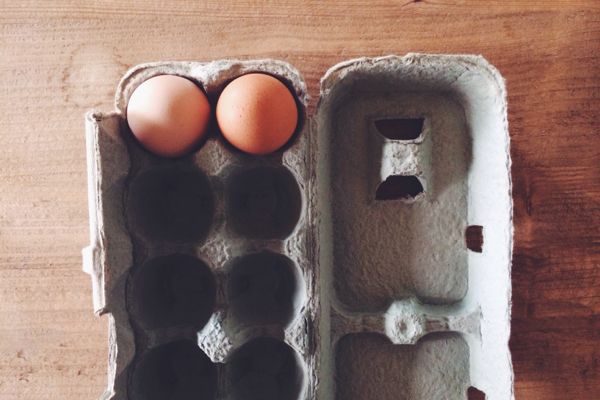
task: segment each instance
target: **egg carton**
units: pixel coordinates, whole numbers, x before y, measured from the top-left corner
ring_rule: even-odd
[[[509,349],[511,284],[512,220],[509,143],[504,82],[496,69],[479,56],[410,54],[350,60],[332,67],[321,80],[321,92],[314,116],[307,116],[307,87],[299,72],[287,63],[276,60],[148,63],[134,67],[123,78],[116,91],[116,110],[109,113],[89,112],[86,119],[91,244],[83,250],[84,270],[91,275],[95,313],[109,315],[108,387],[102,399],[225,399],[229,400],[366,399],[465,399],[470,391],[481,391],[491,400],[514,399],[512,367]],[[128,98],[140,83],[161,73],[185,76],[203,88],[213,106],[227,82],[248,72],[264,72],[280,78],[296,96],[300,114],[298,130],[286,147],[268,156],[247,156],[224,142],[214,124],[200,150],[179,159],[160,158],[145,151],[135,142],[125,119]]]

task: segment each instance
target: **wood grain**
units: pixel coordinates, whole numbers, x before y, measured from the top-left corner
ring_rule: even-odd
[[[273,57],[289,61],[305,73],[312,97],[318,96],[318,81],[329,66],[349,58],[415,51],[483,54],[507,78],[512,146],[515,213],[514,285],[512,339],[517,399],[600,399],[600,44],[600,1],[452,1],[448,0],[348,1],[221,2],[103,1],[5,2],[0,3],[0,399],[29,399],[96,399],[106,384],[106,320],[92,317],[90,280],[80,270],[80,249],[88,243],[83,115],[87,108],[111,109],[114,87],[127,68],[143,61],[160,60]]]

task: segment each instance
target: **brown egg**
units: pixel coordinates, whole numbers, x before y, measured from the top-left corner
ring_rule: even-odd
[[[210,105],[203,91],[193,82],[183,77],[172,75],[161,75],[146,80],[136,88],[129,100],[127,110],[127,121],[132,132],[142,146],[153,153],[167,157],[177,157],[192,151],[206,135],[210,116]]]
[[[298,110],[294,96],[286,86],[276,78],[266,74],[258,73],[251,73],[237,78],[227,85],[220,96],[216,108],[216,116],[218,125],[225,139],[238,149],[251,154],[262,155],[276,151],[288,142],[296,129],[298,122]]]

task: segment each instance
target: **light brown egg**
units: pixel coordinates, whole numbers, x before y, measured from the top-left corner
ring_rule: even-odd
[[[210,117],[210,105],[203,91],[193,82],[183,77],[172,75],[161,75],[146,80],[136,88],[129,100],[127,110],[127,121],[132,132],[142,146],[153,153],[167,157],[176,157],[181,156],[193,150],[206,135]]]
[[[294,96],[286,86],[276,78],[266,74],[258,73],[251,73],[237,78],[227,85],[220,96],[216,108],[216,116],[218,125],[225,139],[238,149],[251,154],[262,155],[274,152],[287,143],[293,135],[298,123],[298,109]]]

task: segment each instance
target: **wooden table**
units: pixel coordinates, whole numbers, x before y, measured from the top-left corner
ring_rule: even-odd
[[[507,79],[513,166],[515,234],[513,281],[512,349],[518,399],[600,400],[600,2],[591,0],[535,1],[462,1],[440,0],[368,2],[287,1],[277,6],[251,1],[236,4],[180,2],[165,6],[159,1],[33,2],[5,0],[0,4],[0,399],[55,399],[70,400],[97,399],[106,384],[107,322],[92,315],[90,279],[81,270],[80,250],[88,241],[83,112],[91,107],[111,110],[114,89],[121,75],[132,65],[151,60],[208,60],[229,57],[272,57],[288,61],[303,71],[313,97],[318,96],[319,79],[329,66],[348,58],[410,52],[483,54]]]

